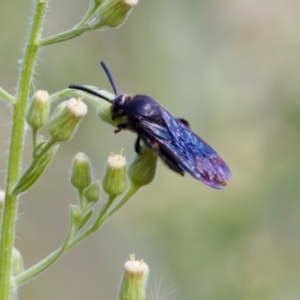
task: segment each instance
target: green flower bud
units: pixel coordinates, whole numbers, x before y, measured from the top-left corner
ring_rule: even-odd
[[[38,129],[42,127],[48,122],[50,105],[50,98],[48,93],[49,92],[40,90],[35,93],[29,108],[26,115],[26,120],[29,125],[34,129]]]
[[[86,188],[91,184],[92,178],[92,170],[91,163],[89,159],[86,155],[86,154],[80,152],[78,153],[77,153],[73,160],[73,163],[71,175],[71,184],[78,189],[82,190]]]
[[[149,268],[147,264],[143,260],[139,261],[136,261],[134,255],[131,255],[131,260],[126,262],[124,266],[125,270],[123,279],[120,290],[119,296],[119,300],[145,300],[146,298],[145,294],[146,286],[147,281],[149,273]]]
[[[115,127],[117,127],[117,124],[126,122],[126,117],[117,118],[115,121],[112,120],[111,115],[111,108],[112,104],[106,101],[102,100],[98,103],[97,114],[97,116],[103,121]],[[116,96],[115,95],[103,90],[100,90],[98,93],[106,97],[111,100],[114,100]]]
[[[100,101],[97,110],[97,115],[101,120],[114,126],[116,126],[115,122],[111,119],[111,103],[110,103],[106,101]]]
[[[112,152],[110,156],[108,159],[107,165],[106,172],[103,179],[102,180],[102,186],[104,190],[108,195],[113,196],[117,196],[121,194],[125,191],[126,187],[126,158],[121,155],[123,154],[117,155],[113,155],[113,153]]]
[[[89,186],[85,189],[84,194],[85,197],[88,202],[97,202],[99,200],[100,194],[100,183],[99,181],[95,181]]]
[[[96,24],[94,28],[99,28],[103,26],[113,27],[117,27],[121,25],[125,20],[129,14],[133,6],[137,4],[139,0],[109,0],[100,7],[100,21]]]
[[[132,161],[131,162],[129,168],[128,175],[132,183],[133,184],[139,187],[145,185],[149,184],[154,178],[156,170],[157,160],[157,154],[152,150],[147,147],[143,146],[142,145],[141,154],[136,154]]]
[[[71,98],[70,100],[62,102],[56,109],[50,121],[49,126],[49,132],[53,140],[58,141],[66,141],[71,139],[76,130],[78,125],[81,120],[87,113],[87,108],[86,104],[79,99]]]
[[[12,272],[13,276],[17,276],[18,275],[24,271],[24,267],[23,260],[21,253],[15,248],[13,248],[12,255]]]

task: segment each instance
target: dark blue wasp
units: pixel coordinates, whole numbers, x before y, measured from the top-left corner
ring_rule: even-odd
[[[101,65],[105,72],[117,97],[113,101],[98,93],[81,85],[71,84],[69,88],[81,90],[99,97],[111,103],[111,116],[112,120],[121,117],[126,117],[126,122],[118,124],[116,132],[127,129],[137,134],[137,139],[135,145],[135,152],[140,153],[141,149],[140,142],[143,141],[145,145],[157,153],[170,169],[181,175],[187,172],[195,178],[216,189],[223,189],[227,182],[231,176],[231,172],[226,164],[214,150],[191,130],[187,121],[183,119],[176,118],[168,111],[159,104],[156,100],[149,96],[143,95],[137,95],[133,97],[127,94],[117,95],[117,91],[111,74],[105,63],[101,60]]]

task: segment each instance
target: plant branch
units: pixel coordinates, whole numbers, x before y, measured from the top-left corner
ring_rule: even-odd
[[[16,103],[15,102],[15,98],[7,92],[2,88],[0,86],[0,98],[1,98],[6,102],[12,104]]]
[[[66,41],[81,35],[88,31],[94,29],[89,26],[84,26],[86,27],[75,28],[52,36],[41,40],[39,43],[40,48],[41,47],[49,45]]]
[[[14,278],[14,282],[17,286],[24,283],[33,278],[56,262],[60,256],[64,253],[68,245],[70,240],[73,236],[75,231],[75,228],[71,218],[70,217],[70,221],[67,235],[62,246],[57,250],[52,253],[47,257],[35,265],[28,269],[23,272],[19,275]]]
[[[36,0],[35,8],[31,26],[30,32],[25,50],[23,62],[20,73],[17,94],[13,114],[13,123],[11,133],[11,138],[8,162],[5,205],[3,211],[1,229],[2,234],[0,244],[0,300],[9,300],[11,291],[11,283],[12,251],[15,233],[15,227],[17,212],[17,196],[11,194],[12,188],[17,181],[20,173],[21,157],[23,146],[25,123],[25,117],[27,104],[35,61],[39,47],[38,46],[47,2],[44,0]]]

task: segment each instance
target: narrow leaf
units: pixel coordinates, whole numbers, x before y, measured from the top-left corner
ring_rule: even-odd
[[[23,174],[13,190],[13,194],[17,195],[27,190],[38,180],[45,170],[58,150],[59,145],[57,145],[47,152],[41,157],[36,161],[34,159],[30,167]]]
[[[79,226],[78,227],[78,231],[86,224],[92,215],[93,213],[92,209],[91,211],[88,212],[81,221]]]

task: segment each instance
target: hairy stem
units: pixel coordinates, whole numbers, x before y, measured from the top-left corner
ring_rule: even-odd
[[[34,65],[39,47],[39,42],[46,6],[46,0],[36,0],[35,8],[30,31],[25,51],[22,68],[21,68],[15,105],[13,107],[13,121],[11,135],[8,164],[5,205],[3,211],[1,228],[0,253],[0,300],[9,300],[11,292],[10,290],[11,286],[10,277],[11,279],[11,271],[12,251],[15,233],[15,224],[17,213],[17,196],[11,194],[13,187],[17,181],[20,173],[21,157],[23,146],[25,123],[25,117],[28,98]]]

